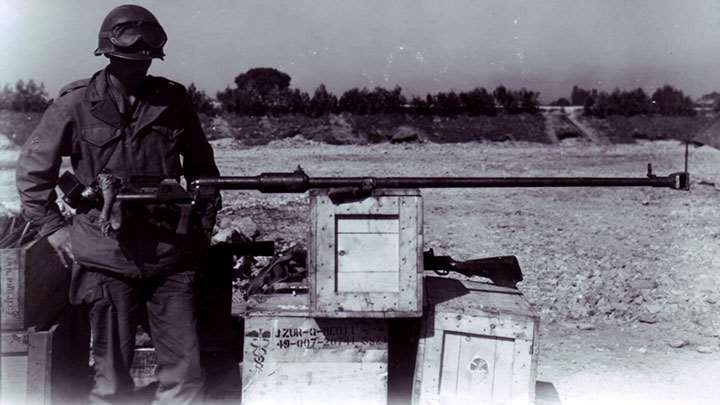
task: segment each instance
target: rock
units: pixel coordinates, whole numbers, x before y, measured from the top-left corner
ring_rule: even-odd
[[[653,324],[657,323],[657,318],[655,315],[649,314],[642,314],[638,319],[639,322],[649,324]]]
[[[232,218],[230,223],[230,227],[237,230],[242,234],[247,236],[251,238],[254,238],[262,234],[262,230],[260,228],[251,218],[247,217]]]
[[[390,139],[391,143],[417,142],[421,142],[422,141],[419,130],[415,128],[407,126],[400,126],[394,130],[392,134]]]
[[[714,298],[708,297],[706,299],[705,297],[705,302],[712,305],[716,304],[717,301]]]
[[[595,330],[596,328],[597,327],[593,324],[589,323],[579,323],[577,324],[576,325],[577,329],[586,331]]]
[[[244,236],[239,232],[235,229],[231,228],[224,228],[215,233],[212,238],[212,243],[215,244],[219,243],[224,242],[228,243],[235,242],[242,240]]]
[[[634,280],[629,283],[629,287],[635,290],[652,289],[653,289],[657,288],[659,284],[656,281],[648,279],[636,279],[638,280]]]
[[[712,347],[706,346],[698,346],[697,345],[696,350],[698,353],[708,354],[706,353],[712,353],[715,351]]]
[[[687,340],[683,339],[678,339],[671,341],[668,343],[670,347],[675,348],[681,348],[686,346],[690,343]]]
[[[215,138],[228,137],[232,136],[232,133],[230,125],[227,120],[220,116],[216,116],[212,119],[209,130],[209,138]]]

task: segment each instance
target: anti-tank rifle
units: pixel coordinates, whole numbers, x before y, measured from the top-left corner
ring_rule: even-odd
[[[181,214],[177,230],[178,234],[187,232],[192,206],[206,199],[214,198],[219,190],[254,190],[266,193],[301,193],[314,189],[327,189],[329,198],[336,204],[361,200],[371,195],[374,189],[423,188],[532,188],[585,187],[657,187],[678,190],[689,190],[690,181],[688,172],[678,172],[663,176],[654,175],[649,164],[646,177],[310,177],[299,167],[295,172],[275,173],[265,173],[255,176],[229,176],[193,179],[186,190],[174,179],[157,179],[149,182],[145,179],[137,185],[131,180],[114,195],[114,200],[130,203],[152,204],[173,203],[181,207]],[[516,258],[512,256],[471,260],[466,262],[456,261],[447,256],[435,256],[431,250],[425,253],[425,269],[442,274],[452,271],[467,275],[479,275],[490,279],[497,285],[512,287],[523,278]],[[85,187],[69,180],[67,172],[60,181],[66,199],[81,199],[86,195],[93,195],[95,205],[102,205],[102,213],[111,212],[113,198],[107,198],[109,190],[98,190],[98,186]],[[87,191],[95,189],[94,193]]]
[[[193,201],[213,195],[219,190],[255,190],[264,193],[301,193],[314,189],[330,189],[331,198],[340,203],[348,199],[352,200],[361,199],[369,195],[376,189],[423,188],[547,188],[570,187],[656,187],[680,190],[689,190],[690,181],[688,172],[679,172],[664,176],[658,176],[652,173],[652,169],[649,164],[646,177],[310,177],[300,168],[293,172],[273,173],[265,173],[255,176],[225,176],[209,178],[199,178],[192,181],[186,192],[172,179],[162,181],[155,192],[120,192],[117,196],[117,200],[121,201],[150,203],[180,201]]]

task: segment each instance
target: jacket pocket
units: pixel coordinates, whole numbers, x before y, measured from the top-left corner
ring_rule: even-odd
[[[121,130],[110,127],[86,127],[80,129],[80,135],[83,141],[97,147],[102,148],[110,144],[121,136]]]

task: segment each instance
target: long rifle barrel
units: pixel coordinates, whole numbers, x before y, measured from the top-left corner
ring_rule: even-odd
[[[661,187],[682,190],[689,190],[689,174],[685,172],[675,173],[665,176],[656,176],[649,171],[647,177],[309,177],[301,169],[294,172],[280,173],[265,173],[255,176],[232,176],[196,179],[191,183],[187,194],[175,181],[169,180],[163,181],[155,192],[123,192],[116,196],[118,200],[137,203],[178,202],[189,202],[200,196],[212,195],[218,190],[255,190],[265,193],[301,193],[312,189],[357,190],[350,193],[336,192],[338,197],[364,195],[375,189],[387,188],[473,188],[602,187]]]
[[[242,177],[236,176],[197,179],[191,184],[197,188],[210,188],[230,190],[256,190],[267,193],[305,192],[311,189],[356,188],[367,190],[379,188],[495,188],[536,187],[663,187],[681,190],[687,190],[689,186],[689,173],[674,173],[667,176],[629,177],[309,177],[303,172],[297,171],[292,173],[264,173],[257,176]]]

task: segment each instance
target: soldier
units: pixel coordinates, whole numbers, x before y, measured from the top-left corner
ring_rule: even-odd
[[[193,212],[190,233],[178,234],[175,230],[180,215],[177,208],[169,204],[143,205],[125,204],[119,207],[120,226],[113,233],[101,228],[98,206],[79,211],[68,224],[55,203],[61,156],[69,156],[75,174],[84,185],[95,184],[99,174],[110,174],[124,183],[136,175],[192,180],[196,177],[219,175],[211,148],[204,135],[189,97],[183,86],[164,78],[146,75],[153,58],[163,58],[166,34],[153,14],[140,6],[125,5],[112,9],[102,23],[96,55],[106,55],[110,64],[90,78],[72,83],[63,89],[25,145],[18,161],[16,179],[24,215],[41,229],[40,236],[46,236],[68,267],[72,267],[70,302],[88,305],[93,342],[92,347],[95,375],[90,402],[127,401],[134,388],[129,371],[133,358],[134,340],[138,324],[147,320],[158,360],[156,401],[160,403],[187,403],[199,399],[204,382],[204,375],[200,364],[193,291],[195,272],[206,254],[220,201],[219,196]]]

